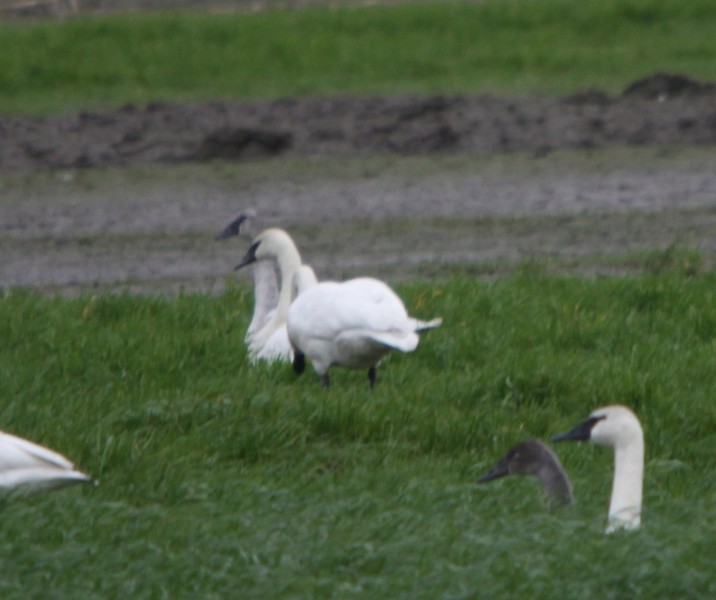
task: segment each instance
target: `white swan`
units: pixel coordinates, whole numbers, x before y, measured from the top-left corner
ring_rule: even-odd
[[[73,464],[66,458],[58,453],[22,438],[0,431],[0,488],[29,493],[57,488],[79,483],[93,483],[92,479],[88,476],[75,469]]]
[[[551,438],[553,442],[576,440],[589,441],[596,444],[613,447],[615,451],[615,468],[608,520],[607,534],[619,530],[631,530],[639,528],[641,521],[642,494],[644,461],[644,440],[642,428],[636,416],[628,407],[617,405],[600,408],[591,413],[588,419],[568,432]]]
[[[409,317],[402,301],[384,282],[370,278],[358,278],[341,283],[322,282],[301,293],[290,306],[287,319],[289,339],[295,351],[294,370],[300,374],[305,368],[305,358],[310,359],[324,387],[329,387],[329,367],[336,365],[356,369],[367,368],[371,386],[375,383],[377,363],[392,350],[411,351],[417,347],[419,339],[417,331],[440,326],[442,319],[425,322]]]
[[[250,346],[251,341],[270,319],[278,303],[279,292],[275,261],[268,260],[255,262],[252,269],[254,284],[254,312],[245,337],[246,345]],[[234,236],[247,235],[254,227],[255,213],[253,211],[243,213],[226,226],[224,230],[216,236],[215,240],[224,240]],[[291,351],[287,335],[278,336],[266,350],[260,349],[258,353],[249,354],[252,362],[260,358],[271,360],[279,359],[291,360]]]
[[[293,352],[286,329],[286,323],[289,306],[296,295],[302,292],[306,286],[315,285],[316,279],[312,269],[302,270],[301,257],[290,235],[281,229],[268,228],[257,235],[244,258],[234,269],[239,269],[250,264],[254,264],[254,286],[255,302],[254,313],[246,335],[246,341],[249,351],[249,358],[253,363],[259,359],[289,361],[293,359]],[[277,282],[276,268],[279,273],[280,287]]]
[[[572,488],[567,474],[557,457],[552,450],[539,440],[533,439],[518,444],[512,447],[503,458],[498,461],[492,468],[478,479],[476,483],[485,483],[509,475],[532,475],[538,478],[552,506],[565,506],[573,503],[573,497]]]

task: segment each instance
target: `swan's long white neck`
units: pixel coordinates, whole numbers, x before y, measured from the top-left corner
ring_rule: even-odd
[[[634,435],[630,440],[615,447],[615,469],[609,513],[608,533],[620,529],[635,529],[640,526],[641,518],[642,495],[644,462],[644,444],[643,435],[640,430],[638,435]]]
[[[290,251],[281,252],[276,259],[279,267],[280,277],[280,287],[279,298],[277,307],[275,317],[285,321],[289,307],[292,301],[292,283],[294,275],[301,265],[301,257],[295,247]]]
[[[271,318],[256,335],[252,343],[254,350],[261,348],[275,331],[286,323],[289,308],[292,301],[292,281],[294,273],[301,267],[301,257],[295,246],[291,242],[283,244],[271,259],[263,259],[258,263],[276,260],[275,261],[278,266],[280,280],[278,301]],[[273,265],[269,266],[273,269]]]

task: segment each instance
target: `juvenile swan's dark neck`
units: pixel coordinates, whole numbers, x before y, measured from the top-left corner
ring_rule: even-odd
[[[570,482],[564,470],[556,460],[549,460],[544,462],[537,475],[549,499],[550,503],[554,506],[563,506],[573,504],[573,495]]]

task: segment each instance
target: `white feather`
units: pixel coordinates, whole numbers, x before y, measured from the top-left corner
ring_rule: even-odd
[[[317,373],[327,382],[328,369],[335,365],[356,369],[375,367],[380,360],[393,349],[409,353],[417,347],[419,339],[417,332],[422,329],[440,326],[441,318],[426,323],[409,317],[402,301],[384,282],[370,278],[357,278],[343,283],[321,282],[302,293],[290,306],[287,319],[289,339],[294,349],[310,359]]]
[[[316,282],[315,275],[310,267],[301,264],[301,257],[291,237],[283,230],[272,228],[263,231],[255,238],[252,245],[253,256],[245,258],[242,264],[252,264],[254,269],[254,312],[245,339],[249,352],[249,358],[253,363],[259,360],[276,361],[290,361],[293,357],[293,352],[286,329],[287,314],[291,301],[302,291]]]
[[[72,484],[93,481],[90,477],[75,469],[73,463],[59,453],[22,438],[0,431],[0,488],[32,492],[61,487]]]

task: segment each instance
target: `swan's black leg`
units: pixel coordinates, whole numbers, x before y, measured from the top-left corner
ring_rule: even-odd
[[[368,379],[370,383],[370,386],[372,389],[375,384],[377,376],[377,371],[376,366],[371,366],[368,371]]]
[[[305,368],[305,355],[297,351],[294,354],[293,365],[293,369],[296,374],[300,375],[304,372]]]
[[[330,381],[328,372],[324,373],[324,374],[320,375],[320,380],[322,387],[326,388],[327,389],[330,385]]]

